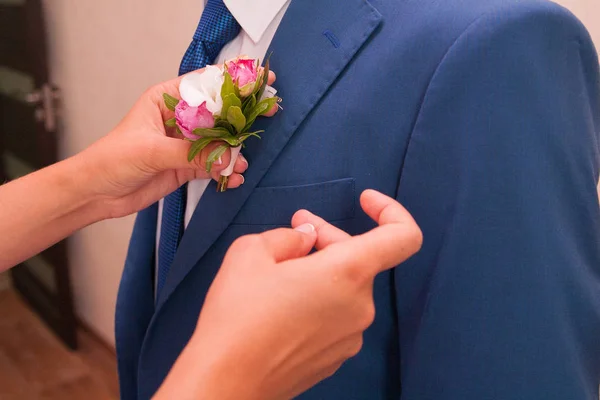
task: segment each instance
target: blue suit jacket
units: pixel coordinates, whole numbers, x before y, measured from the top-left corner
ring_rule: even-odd
[[[251,164],[243,187],[218,195],[213,183],[202,198],[184,237],[165,285],[155,305],[152,291],[156,206],[141,212],[136,223],[117,302],[116,333],[122,398],[147,399],[155,392],[191,335],[207,291],[229,245],[239,236],[289,224],[291,215],[299,208],[309,209],[354,235],[374,226],[357,204],[361,190],[372,187],[397,198],[408,208],[422,228],[425,240],[421,252],[395,270],[380,274],[375,283],[376,320],[364,337],[364,349],[333,376],[302,395],[301,399],[545,399],[597,399],[600,370],[600,210],[596,189],[599,168],[600,90],[597,56],[586,30],[568,11],[550,2],[538,0],[328,0],[310,1],[294,0],[272,42],[272,64],[278,75],[277,86],[285,107],[276,117],[258,122],[264,139],[249,141],[245,154]]]

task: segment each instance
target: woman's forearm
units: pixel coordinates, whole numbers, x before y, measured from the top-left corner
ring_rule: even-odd
[[[76,156],[0,186],[0,232],[3,232],[3,237],[0,241],[0,271],[5,270],[42,251],[71,234],[75,231],[100,219],[100,211],[98,205],[93,202],[93,193],[89,188],[91,183],[82,168],[83,164]]]
[[[209,174],[205,169],[208,156],[221,144],[212,142],[190,163],[187,159],[191,144],[178,137],[170,137],[165,130],[164,121],[173,117],[173,112],[164,107],[163,92],[178,97],[179,78],[157,85],[146,92],[116,128],[103,138],[78,155],[14,181],[0,186],[0,271],[7,269],[45,249],[83,227],[102,219],[129,215],[149,206],[192,179],[220,179],[220,172],[230,164],[231,153],[228,149],[222,156],[222,163],[215,163]],[[238,157],[234,167],[234,172],[229,181],[229,188],[233,189],[243,183],[242,174],[249,165],[242,157]]]

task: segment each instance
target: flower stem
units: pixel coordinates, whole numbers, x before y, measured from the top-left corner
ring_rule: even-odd
[[[217,186],[217,192],[224,192],[227,190],[228,184],[229,176],[220,176]]]

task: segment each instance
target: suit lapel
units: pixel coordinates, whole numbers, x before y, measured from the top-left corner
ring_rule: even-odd
[[[178,285],[229,225],[294,133],[357,52],[365,43],[381,22],[381,15],[366,0],[321,0],[317,2],[308,2],[304,0],[294,0],[289,7],[268,51],[272,51],[271,64],[278,77],[276,85],[279,94],[284,100],[282,104],[285,109],[272,118],[263,118],[255,124],[257,129],[264,129],[262,140],[250,139],[243,153],[251,164],[245,176],[245,183],[241,188],[217,194],[215,182],[211,183],[202,197],[183,237],[165,285],[159,296],[157,307],[157,312]]]

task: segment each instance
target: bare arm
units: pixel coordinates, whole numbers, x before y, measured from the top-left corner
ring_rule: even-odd
[[[162,92],[179,98],[177,79],[154,86],[141,97],[121,123],[109,134],[78,155],[14,181],[0,186],[0,271],[5,270],[43,250],[82,228],[99,220],[127,215],[138,211],[152,204],[192,179],[209,178],[218,179],[220,171],[229,165],[230,155],[229,150],[221,157],[221,163],[215,163],[210,174],[205,171],[206,158],[219,143],[211,144],[189,164],[187,157],[190,143],[180,139],[174,131],[166,131],[163,122],[174,115],[163,105]],[[229,187],[234,188],[243,183],[242,175],[248,165],[243,157],[239,157],[229,182]],[[268,82],[273,83],[276,77],[272,73]],[[275,114],[275,107],[268,116]]]
[[[102,216],[102,208],[92,201],[93,197],[88,187],[89,180],[79,170],[78,165],[79,161],[76,157],[51,166],[4,185],[0,187],[0,230],[3,238],[0,242],[0,270],[4,270],[36,254],[77,230],[99,220]]]

